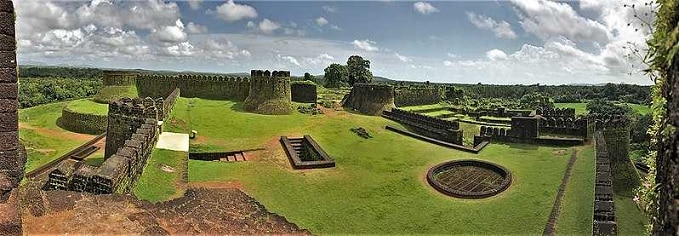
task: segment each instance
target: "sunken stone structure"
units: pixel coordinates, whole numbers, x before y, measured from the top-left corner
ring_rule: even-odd
[[[249,94],[245,100],[243,106],[244,110],[251,112],[270,115],[276,115],[291,114],[293,110],[291,102],[290,73],[289,71],[273,71],[273,72],[258,70],[252,70],[251,73]]]
[[[450,121],[415,113],[395,108],[390,111],[384,111],[383,117],[396,121],[405,125],[416,133],[428,137],[445,142],[460,145],[462,145],[463,131],[459,127],[459,123],[456,121]]]
[[[353,85],[350,94],[345,97],[342,102],[343,106],[348,109],[355,110],[363,114],[379,116],[385,111],[389,111],[395,107],[394,100],[394,87],[390,85],[374,84],[365,84],[359,83]]]
[[[290,138],[285,136],[281,136],[280,141],[289,159],[291,164],[294,169],[303,169],[324,168],[335,167],[335,162],[320,146],[310,135],[305,135],[301,138]]]
[[[17,80],[16,44],[15,35],[15,17],[14,13],[13,2],[8,0],[0,0],[0,235],[22,235],[22,227],[19,194],[17,188],[23,176],[26,153],[19,141],[18,136],[18,104],[17,97],[18,93]]]
[[[297,82],[292,82],[291,87],[292,101],[302,103],[316,103],[317,99],[317,85],[310,81],[295,81]]]
[[[437,165],[429,169],[427,173],[427,180],[430,185],[438,191],[447,195],[459,198],[475,199],[484,198],[496,195],[502,192],[508,188],[512,181],[511,173],[505,168],[496,164],[480,160],[466,159],[468,160],[457,160],[445,162]]]

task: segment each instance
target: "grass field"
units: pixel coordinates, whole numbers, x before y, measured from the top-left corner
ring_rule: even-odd
[[[95,137],[92,135],[78,134],[60,128],[57,124],[58,117],[61,117],[61,111],[66,102],[54,103],[19,110],[19,116],[20,125],[19,134],[20,138],[26,147],[28,156],[26,166],[26,171],[28,172],[55,159],[76,147]]]
[[[586,110],[587,103],[554,103],[555,107],[558,108],[574,108],[576,113],[576,115],[583,115],[587,114],[587,108]]]
[[[154,202],[166,201],[178,197],[182,196],[186,187],[182,180],[182,174],[185,169],[183,160],[187,158],[188,154],[184,152],[179,152],[168,150],[154,149],[147,163],[147,165],[139,179],[136,187],[134,193],[137,198]]]
[[[555,154],[555,148],[516,144],[506,145],[491,144],[478,155],[443,148],[396,134],[382,129],[385,124],[400,126],[385,119],[342,112],[316,117],[298,114],[272,117],[240,112],[239,104],[225,101],[211,101],[196,99],[180,99],[180,103],[185,102],[194,104],[189,113],[192,127],[199,127],[199,143],[215,148],[240,149],[256,146],[267,147],[259,161],[236,163],[189,161],[189,182],[196,183],[237,181],[249,193],[268,208],[316,234],[351,233],[409,234],[416,233],[459,233],[540,234],[544,228],[569,156],[569,150],[563,155]],[[423,178],[428,168],[443,161],[463,158],[477,158],[497,163],[508,168],[514,176],[514,182],[506,192],[494,197],[478,200],[463,200],[447,197],[430,188]],[[290,170],[288,162],[277,140],[279,135],[296,135],[309,134],[337,161],[337,168],[322,170],[296,171]],[[366,128],[375,138],[365,140],[348,131],[358,126]],[[571,221],[563,224],[566,229],[591,227],[591,222]],[[577,201],[566,208],[583,207]],[[220,114],[213,119],[206,114]],[[273,123],[268,125],[261,118]],[[220,126],[219,130],[208,130]]]
[[[134,98],[138,97],[138,92],[136,86],[105,86],[92,98],[96,101],[104,103],[105,102],[118,99],[124,97]]]
[[[98,103],[95,102],[90,99],[81,99],[79,100],[72,101],[68,103],[67,103],[66,107],[73,111],[75,111],[81,113],[93,114],[102,115],[107,115],[108,111],[108,104],[104,104]]]

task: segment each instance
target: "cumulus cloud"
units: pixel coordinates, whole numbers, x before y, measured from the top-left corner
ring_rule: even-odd
[[[356,48],[369,52],[378,51],[379,49],[375,46],[376,42],[369,40],[365,39],[367,40],[354,40],[352,43],[352,45]]]
[[[261,21],[258,25],[258,27],[259,31],[266,34],[270,34],[274,32],[276,30],[281,28],[280,24],[278,23],[265,18],[265,19]]]
[[[486,57],[491,60],[493,61],[498,60],[504,60],[508,58],[506,53],[504,51],[497,49],[493,49],[487,52],[486,53]]]
[[[280,58],[288,62],[297,66],[301,66],[301,65],[298,60],[294,57],[290,56],[282,56],[278,55]]]
[[[322,9],[327,12],[332,13],[337,12],[337,8],[336,7],[325,5],[327,6],[323,6]]]
[[[256,9],[248,5],[242,4],[237,4],[232,0],[228,0],[227,2],[219,6],[213,11],[209,11],[210,13],[214,13],[220,18],[228,22],[233,22],[245,19],[249,19],[256,18],[258,15]]]
[[[328,24],[329,22],[326,18],[322,17],[320,17],[315,20],[315,21],[318,26],[323,26]]]
[[[196,34],[205,34],[208,32],[208,28],[205,26],[193,23],[194,22],[189,22],[187,26],[186,25],[186,29],[189,33]]]
[[[512,0],[512,3],[516,6],[519,11],[520,24],[524,31],[535,35],[544,40],[553,37],[564,36],[577,42],[607,42],[610,37],[609,33],[604,25],[596,21],[579,15],[571,6],[566,3],[557,2],[542,0]]]
[[[511,25],[505,21],[498,22],[491,18],[482,15],[478,15],[473,12],[467,12],[468,19],[474,26],[480,29],[484,29],[493,31],[496,37],[500,38],[515,39],[517,36],[515,32],[511,29]]]
[[[413,4],[413,7],[415,11],[423,15],[428,15],[432,13],[434,13],[440,11],[431,4],[427,2],[417,2]]]

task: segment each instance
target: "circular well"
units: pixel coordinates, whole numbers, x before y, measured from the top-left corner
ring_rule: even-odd
[[[479,160],[470,160],[455,160],[442,163],[431,168],[427,174],[427,179],[430,185],[439,191],[447,195],[460,198],[466,198],[475,199],[493,196],[505,190],[510,186],[512,179],[511,173],[503,167],[493,163]]]

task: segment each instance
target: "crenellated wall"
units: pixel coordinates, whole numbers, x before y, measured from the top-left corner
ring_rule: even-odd
[[[137,79],[137,87],[140,97],[167,97],[176,88],[180,88],[182,97],[193,98],[200,98],[218,100],[227,100],[244,101],[249,94],[250,84],[250,79],[245,77],[211,76],[213,75],[157,75],[141,74]]]
[[[407,106],[424,105],[440,103],[443,92],[442,88],[431,86],[409,86],[407,87],[399,87],[395,88],[394,102],[397,107]]]
[[[291,104],[290,71],[273,71],[273,72],[258,70],[252,70],[251,73],[249,94],[245,100],[243,106],[244,110],[262,114],[274,115],[289,114],[293,111]]]
[[[107,159],[117,152],[119,148],[123,147],[126,141],[130,139],[139,127],[149,119],[158,120],[159,114],[157,107],[162,107],[163,105],[162,100],[160,101],[149,98],[141,99],[135,99],[123,98],[121,100],[109,103],[108,123],[105,152],[105,159]]]
[[[355,110],[361,113],[369,115],[380,115],[385,111],[389,111],[395,108],[394,99],[394,87],[390,85],[374,84],[367,84],[357,83],[359,84],[354,84],[349,95],[345,96],[342,102],[342,106],[348,109]]]

